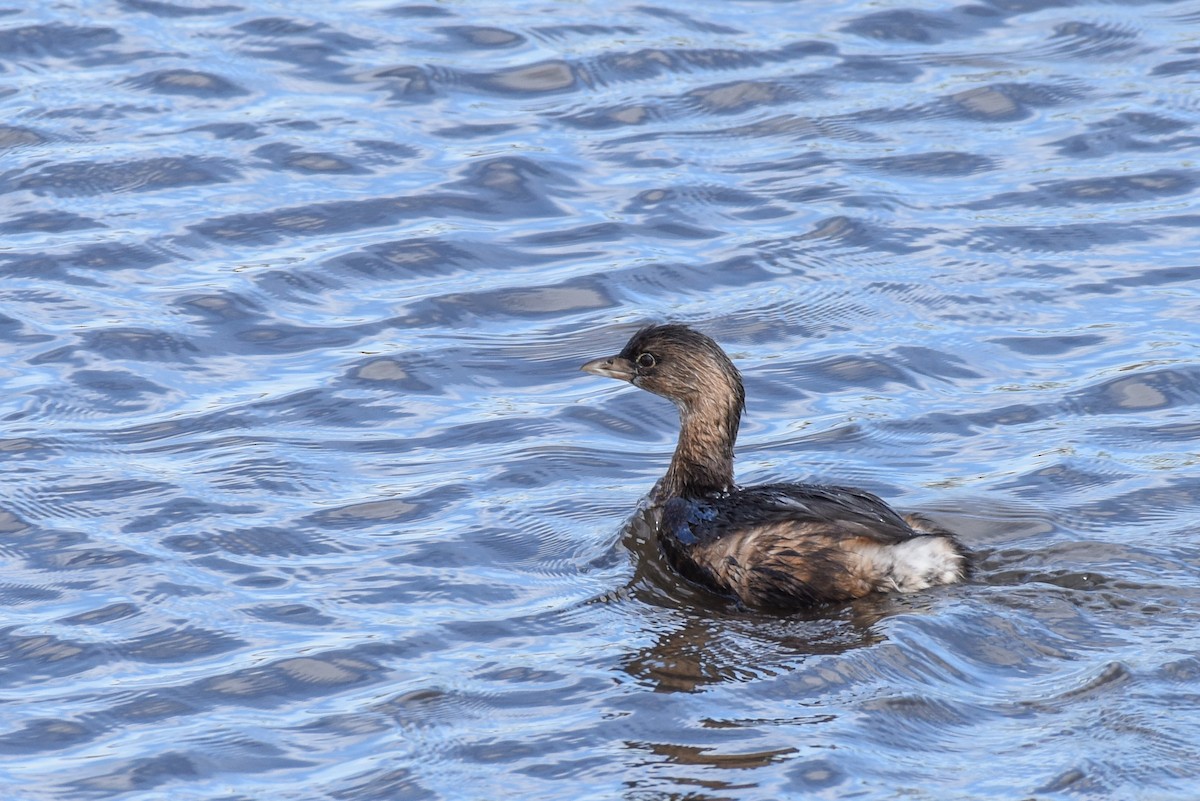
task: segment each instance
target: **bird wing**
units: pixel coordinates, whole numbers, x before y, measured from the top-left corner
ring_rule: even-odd
[[[785,607],[860,597],[880,587],[882,578],[870,557],[874,546],[890,546],[922,535],[876,496],[857,489],[804,484],[777,484],[751,487],[702,498],[672,498],[664,505],[660,541],[669,560],[685,577],[756,607]]]
[[[858,489],[807,484],[772,484],[738,489],[723,495],[687,503],[688,513],[685,520],[689,534],[699,542],[715,540],[739,531],[781,524],[791,524],[825,530],[828,536],[861,537],[882,544],[896,544],[918,535],[910,525],[877,496]]]

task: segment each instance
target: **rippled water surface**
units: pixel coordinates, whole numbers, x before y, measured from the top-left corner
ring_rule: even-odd
[[[1200,205],[1200,3],[989,0],[961,5],[896,2],[273,2],[266,0],[72,0],[0,5],[0,557],[0,784],[5,798],[366,799],[1194,798],[1200,782]],[[580,362],[615,351],[640,323],[666,319],[691,323],[720,339],[744,372],[750,404],[737,457],[741,481],[808,479],[858,485],[955,528],[978,558],[970,584],[778,617],[749,613],[674,580],[633,510],[672,452],[677,421],[665,400],[577,372]]]

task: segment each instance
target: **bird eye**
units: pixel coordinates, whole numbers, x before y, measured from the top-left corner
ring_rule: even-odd
[[[637,365],[642,368],[653,368],[656,364],[656,359],[651,353],[645,352],[640,355],[637,360]]]

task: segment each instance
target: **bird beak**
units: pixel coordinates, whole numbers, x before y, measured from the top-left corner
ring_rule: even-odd
[[[585,372],[596,375],[631,382],[635,376],[636,372],[633,364],[630,360],[617,356],[594,359],[582,365],[580,369]]]

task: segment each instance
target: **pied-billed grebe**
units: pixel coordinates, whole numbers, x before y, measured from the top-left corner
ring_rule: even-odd
[[[733,483],[733,450],[744,406],[744,391],[740,374],[723,350],[709,337],[683,325],[658,325],[640,329],[618,355],[589,361],[580,369],[593,374],[619,379],[675,402],[681,417],[680,437],[667,473],[656,487],[652,501],[663,509],[658,536],[670,564],[683,575],[717,592],[733,596],[749,607],[794,607],[857,598],[876,591],[913,591],[963,580],[967,569],[966,554],[950,533],[915,515],[901,517],[876,496],[860,490],[800,483],[780,483],[740,488]]]

